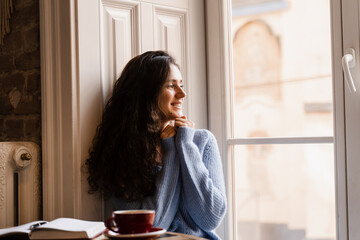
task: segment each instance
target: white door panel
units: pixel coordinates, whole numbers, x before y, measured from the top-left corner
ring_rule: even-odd
[[[188,25],[189,6],[186,1],[172,1],[172,4],[162,4],[162,1],[139,1],[103,0],[100,5],[101,11],[100,19],[101,45],[101,57],[103,93],[104,103],[108,99],[111,94],[113,84],[119,76],[126,63],[133,57],[143,52],[151,50],[166,50],[174,57],[180,66],[183,77],[185,80],[185,92],[192,92],[189,88],[191,80],[188,73],[190,61],[188,51],[189,41],[188,34],[189,30]],[[197,119],[193,119],[189,110],[189,104],[192,98],[189,94],[185,103],[184,112],[190,118],[197,122]],[[194,79],[198,79],[199,74],[205,70],[204,69],[194,73]],[[203,78],[201,84],[205,85],[205,77],[200,75]],[[200,121],[204,123],[204,115]],[[206,95],[203,95],[204,100]]]
[[[131,1],[125,1],[121,2],[117,1],[105,0],[100,4],[101,12],[100,10],[101,34],[101,61],[103,92],[104,103],[106,102],[112,91],[113,84],[120,75],[123,68],[129,60],[140,52],[140,45],[141,41],[140,36],[140,3]]]
[[[154,15],[155,23],[154,21],[155,29],[154,33],[155,37],[155,49],[164,49],[174,56],[180,67],[186,66],[186,61],[184,61],[184,57],[186,60],[186,38],[187,34],[186,30],[186,22],[185,20],[186,16],[186,12],[176,12],[166,9],[155,8]]]
[[[155,4],[163,6],[173,7],[178,9],[181,8],[188,9],[189,5],[189,1],[193,1],[191,0],[170,0],[140,0],[138,1],[150,3],[153,4]]]
[[[141,52],[144,52],[154,50],[154,25],[148,23],[153,23],[153,5],[148,3],[141,3]]]

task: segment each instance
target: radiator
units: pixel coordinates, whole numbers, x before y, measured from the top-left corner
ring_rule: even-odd
[[[0,142],[0,228],[4,228],[23,224],[32,221],[41,219],[41,175],[40,148],[36,143],[30,142]]]

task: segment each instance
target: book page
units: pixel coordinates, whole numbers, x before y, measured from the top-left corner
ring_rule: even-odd
[[[79,220],[80,219],[66,218],[59,218],[52,221],[51,221],[44,225],[38,227],[35,231],[43,230],[46,229],[51,230],[72,231],[72,232],[85,231],[92,229],[97,226],[101,226],[102,222],[98,222]]]
[[[40,226],[33,230],[30,234],[30,239],[47,239],[62,238],[66,239],[71,238],[91,238],[96,236],[100,234],[105,230],[105,226],[103,222],[89,221],[80,220],[71,218],[59,218]]]
[[[30,227],[39,223],[45,222],[43,221],[34,221],[32,222],[18,226],[2,229],[0,229],[0,237],[2,237],[19,234],[24,234],[28,235],[30,232]]]

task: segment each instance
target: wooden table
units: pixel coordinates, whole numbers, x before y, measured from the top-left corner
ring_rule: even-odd
[[[170,232],[165,232],[167,233],[160,235],[159,237],[151,238],[148,239],[153,239],[170,240],[205,240],[207,239],[195,236],[185,234]],[[102,235],[97,238],[93,240],[107,240],[110,238],[108,238],[104,235]],[[133,239],[136,240],[136,238]],[[120,237],[119,239],[121,239]]]

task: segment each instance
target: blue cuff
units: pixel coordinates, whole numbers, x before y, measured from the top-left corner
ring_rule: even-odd
[[[184,126],[180,127],[179,127],[176,135],[176,139],[177,143],[179,141],[184,142],[182,141],[189,142],[187,141],[191,142],[193,141],[194,135],[196,130],[194,128],[186,127],[182,127]]]

